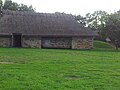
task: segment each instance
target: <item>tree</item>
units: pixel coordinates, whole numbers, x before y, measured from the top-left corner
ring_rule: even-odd
[[[2,0],[0,0],[0,17],[2,17],[2,8],[3,4]]]
[[[86,14],[86,22],[87,26],[91,28],[92,30],[97,31],[100,35],[103,30],[104,30],[105,24],[105,23],[108,19],[109,15],[107,12],[103,11],[99,10],[101,11],[95,11],[94,13],[90,14],[91,13]]]
[[[2,10],[3,2],[4,1],[0,0],[0,12]]]
[[[35,11],[35,9],[31,6],[33,5],[29,6],[23,4],[19,4],[10,0],[5,0],[5,2],[0,6],[5,10],[10,10],[23,11]],[[3,1],[1,0],[0,0],[1,3]]]
[[[0,1],[0,8],[3,4],[3,1],[1,0]]]
[[[117,50],[119,46],[120,48],[120,14],[116,13],[111,15],[110,15],[107,22],[106,23],[106,28],[105,26],[106,30],[107,31],[105,31],[108,38],[110,38],[111,41],[116,48]]]
[[[4,4],[3,5],[3,9],[8,10],[17,10],[19,5],[17,3],[13,2],[10,0],[5,0]]]
[[[34,11],[36,9],[33,9],[32,5],[28,6],[23,4],[20,4],[18,8],[19,11]]]
[[[77,15],[74,16],[74,17],[76,21],[84,26],[86,26],[86,18],[80,15],[75,16]]]

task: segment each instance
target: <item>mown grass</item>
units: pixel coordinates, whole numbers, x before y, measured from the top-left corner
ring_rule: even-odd
[[[20,48],[22,49],[16,48],[0,48],[0,62],[13,62],[9,64],[0,64],[0,90],[120,90],[120,51],[116,51],[112,48],[107,49],[103,48],[99,50],[100,49],[88,50],[73,50],[53,49],[28,49]]]
[[[98,49],[98,48],[107,49],[112,49],[116,47],[114,47],[108,43],[99,41],[95,41],[94,43],[94,47]]]

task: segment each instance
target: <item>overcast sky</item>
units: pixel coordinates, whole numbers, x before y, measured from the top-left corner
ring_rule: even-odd
[[[63,12],[67,13],[76,14],[84,15],[89,12],[92,13],[97,10],[104,10],[108,12],[112,12],[116,11],[120,9],[120,0],[12,0],[19,3],[27,4],[25,5],[31,5],[32,3],[33,7],[35,7],[37,12],[45,12],[50,13],[59,12]]]

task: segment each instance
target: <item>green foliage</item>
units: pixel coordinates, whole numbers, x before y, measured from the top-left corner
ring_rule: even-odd
[[[76,16],[74,14],[74,17],[76,21],[84,26],[86,26],[86,18],[80,15]]]
[[[35,9],[31,6],[33,5],[29,6],[23,4],[19,4],[10,0],[5,0],[5,1],[2,6],[3,9],[6,10],[11,10],[24,11],[35,11]],[[2,1],[3,0],[1,0],[1,1]]]
[[[120,14],[116,13],[111,15],[110,14],[108,21],[106,23],[106,28],[105,26],[106,31],[105,32],[108,38],[109,37],[110,38],[112,42],[116,47],[117,50],[119,46],[120,48]]]
[[[92,29],[91,30],[95,31],[99,34],[100,38],[104,38],[105,40],[106,37],[104,33],[103,33],[105,30],[106,23],[109,17],[109,14],[105,11],[104,11],[98,10],[100,11],[95,11],[95,12],[91,14],[92,13],[87,13],[85,17],[81,16],[82,15],[75,16],[75,20],[82,24],[83,25],[88,27]]]
[[[27,49],[7,48],[0,48],[0,61],[5,62],[13,62],[13,64],[0,64],[0,90],[120,90],[120,71],[119,73],[120,65],[120,52],[104,50],[103,51],[95,50],[82,50],[84,51],[78,50],[65,50],[45,49]]]
[[[3,1],[1,0],[0,1],[0,8],[3,4]]]
[[[88,26],[89,27],[94,30],[98,32],[99,33],[101,33],[105,26],[105,22],[107,21],[109,16],[107,12],[103,11],[95,11],[94,13],[90,14],[91,13],[86,14],[86,23]]]
[[[0,0],[0,12],[2,10],[3,2],[4,1]]]

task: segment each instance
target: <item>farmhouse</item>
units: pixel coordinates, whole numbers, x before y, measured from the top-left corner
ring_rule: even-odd
[[[13,11],[5,10],[0,13],[0,47],[20,47],[39,48],[59,48],[78,49],[91,49],[93,46],[93,41],[94,37],[96,34],[88,28],[84,27],[74,20],[73,16],[69,14],[53,13],[55,14],[43,13],[39,13],[24,11],[25,12],[19,11]]]

